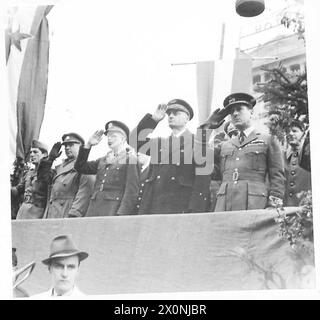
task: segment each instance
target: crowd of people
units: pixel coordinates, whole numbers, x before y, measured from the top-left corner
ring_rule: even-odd
[[[29,160],[33,166],[24,175],[19,184],[11,187],[11,193],[13,201],[23,195],[23,201],[14,219],[37,219],[152,214],[193,213],[249,210],[280,206],[298,206],[301,199],[301,192],[311,190],[310,153],[305,155],[306,130],[301,121],[292,121],[285,150],[274,135],[263,132],[254,126],[253,112],[256,101],[251,95],[244,93],[234,93],[225,98],[222,109],[216,109],[194,134],[187,129],[188,122],[193,118],[194,113],[192,108],[186,101],[179,99],[172,100],[166,104],[160,104],[153,113],[146,114],[132,131],[122,121],[110,121],[106,123],[105,130],[98,130],[86,141],[77,133],[73,132],[64,134],[61,142],[55,143],[50,152],[44,143],[34,140],[31,147]],[[100,143],[105,134],[109,151],[102,157],[93,161],[87,161],[91,148]],[[148,136],[166,116],[172,134],[168,137],[148,138]],[[63,145],[66,157],[60,165],[54,166],[55,160],[61,156]],[[226,116],[230,116],[230,121],[225,123]]]

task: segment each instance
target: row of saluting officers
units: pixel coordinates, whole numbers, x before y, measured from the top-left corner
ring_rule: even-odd
[[[256,101],[252,96],[244,93],[237,93],[228,96],[224,101],[224,108],[215,110],[194,136],[185,126],[193,117],[193,110],[186,101],[179,99],[172,100],[167,104],[160,104],[153,114],[146,114],[132,132],[121,121],[108,121],[105,130],[96,131],[86,143],[81,136],[75,133],[64,134],[61,142],[55,143],[48,156],[46,147],[40,141],[34,141],[30,153],[30,161],[35,164],[35,168],[29,170],[19,185],[12,188],[12,196],[23,193],[24,200],[17,214],[17,219],[40,218],[58,218],[142,214],[194,213],[212,211],[232,211],[256,209],[283,205],[297,206],[299,191],[311,189],[310,165],[305,169],[301,167],[301,154],[296,147],[289,148],[284,156],[277,139],[272,135],[260,132],[252,125],[252,113]],[[220,127],[229,114],[235,133],[212,146],[208,140],[213,130]],[[172,133],[169,137],[148,139],[148,135],[167,114]],[[102,140],[106,134],[110,150],[105,156],[93,161],[88,161],[90,149]],[[61,145],[64,145],[67,158],[59,165],[53,168],[53,161],[61,155]],[[212,178],[220,182],[213,198],[210,189]],[[293,122],[292,126],[301,130],[303,136],[303,127]]]

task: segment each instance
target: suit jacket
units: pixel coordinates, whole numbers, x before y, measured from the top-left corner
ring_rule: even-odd
[[[238,137],[234,137],[215,148],[215,160],[222,178],[222,182],[217,195],[217,199],[215,211],[234,211],[239,210],[262,209],[266,207],[268,202],[268,196],[271,195],[283,199],[284,195],[284,165],[281,148],[279,143],[275,138],[268,134],[264,134],[254,129],[245,140],[240,144]]]
[[[93,189],[94,181],[94,177],[92,176],[79,174],[74,168],[75,160],[70,161],[66,160],[55,168],[55,170],[51,170],[52,161],[45,159],[43,159],[39,167],[38,174],[39,179],[46,180],[50,188],[49,197],[45,214],[44,213],[44,218],[58,218],[81,217],[85,216]],[[47,169],[47,173],[43,172]]]
[[[72,290],[71,294],[64,296],[55,296],[51,293],[53,293],[53,288],[51,288],[47,291],[31,296],[32,299],[42,300],[47,299],[70,299],[80,297],[80,298],[83,297],[87,296],[76,287],[75,286],[73,290]]]
[[[134,214],[137,200],[139,184],[139,170],[137,162],[137,158],[135,154],[129,153],[125,150],[119,154],[115,160],[110,158],[111,151],[106,156],[93,161],[87,161],[90,150],[85,148],[81,147],[75,165],[77,171],[84,174],[91,174],[96,175],[96,179],[92,196],[91,197],[88,210],[86,216],[102,216],[125,215]]]
[[[210,176],[212,168],[199,174],[198,169],[203,169],[199,160],[206,160],[206,158],[200,159],[199,155],[202,151],[202,136],[199,142],[199,147],[195,147],[198,145],[194,135],[188,129],[178,138],[175,137],[148,139],[147,134],[152,132],[157,125],[157,122],[153,120],[151,114],[147,114],[139,123],[137,127],[132,131],[130,141],[131,145],[141,152],[151,156],[147,179],[141,184],[138,197],[139,201],[137,208],[139,214],[155,214],[174,213],[203,212],[207,210],[210,199],[209,192]]]

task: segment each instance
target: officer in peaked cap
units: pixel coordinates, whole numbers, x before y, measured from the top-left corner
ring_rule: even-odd
[[[117,132],[123,134],[126,138],[128,141],[130,129],[122,122],[113,120],[106,123],[105,127],[105,131],[104,134],[107,135],[109,131],[110,132]]]
[[[174,99],[170,101],[169,101],[167,105],[166,113],[169,114],[169,112],[174,111],[181,111],[185,113],[189,116],[189,120],[191,120],[193,118],[194,114],[192,107],[185,101],[181,99]]]
[[[253,109],[256,103],[256,99],[252,96],[250,94],[244,93],[235,93],[228,95],[225,99],[223,103],[224,108],[229,111],[230,114],[231,112],[233,107],[241,105],[246,106],[250,109]]]
[[[280,145],[275,137],[264,133],[255,128],[252,119],[253,111],[256,101],[250,94],[244,93],[233,93],[225,98],[222,110],[216,109],[209,119],[213,124],[215,128],[222,124],[224,119],[227,115],[231,115],[231,121],[239,132],[238,136],[234,136],[230,139],[223,142],[214,148],[215,158],[215,167],[222,178],[222,182],[217,195],[217,199],[215,207],[215,211],[232,211],[256,209],[263,209],[267,207],[273,207],[282,203],[284,195],[284,165]]]
[[[25,174],[21,182],[16,186],[11,188],[11,194],[13,198],[17,197],[23,194],[24,197],[23,202],[18,211],[16,219],[35,219],[42,218],[44,213],[45,208],[47,199],[47,189],[46,185],[38,181],[37,175],[39,167],[39,164],[43,158],[47,156],[48,152],[48,149],[46,145],[38,140],[33,140],[31,144],[30,153],[30,161],[33,167],[29,168]]]
[[[285,206],[299,206],[301,199],[302,191],[306,191],[311,190],[311,174],[310,170],[306,170],[305,166],[301,165],[301,160],[306,158],[306,152],[308,152],[308,163],[309,161],[308,167],[310,167],[310,150],[307,151],[306,148],[303,148],[307,139],[307,135],[306,128],[305,124],[301,121],[295,119],[290,122],[289,126],[290,130],[287,136],[288,147],[285,153],[284,159],[285,163],[286,191],[284,201]]]
[[[62,135],[62,143],[59,142],[55,143],[50,152],[48,157],[42,160],[39,167],[39,179],[45,182],[50,190],[49,199],[44,216],[44,218],[64,218],[81,217],[85,216],[89,203],[91,194],[93,189],[94,177],[87,175],[82,175],[77,172],[74,167],[76,159],[78,155],[80,146],[84,144],[84,139],[77,133],[72,132]],[[59,157],[61,153],[60,150],[62,144],[64,146],[66,158],[61,161],[63,162],[52,169],[52,165],[55,159]]]
[[[73,132],[65,134],[62,137],[62,145],[70,144],[71,143],[75,143],[83,145],[85,143],[83,138],[78,134]]]
[[[105,130],[97,130],[80,149],[78,157],[75,166],[76,170],[80,173],[95,175],[96,179],[86,217],[101,216],[130,215],[135,213],[135,207],[137,199],[139,184],[139,169],[137,165],[137,157],[133,149],[128,145],[129,129],[125,124],[119,121],[114,120],[106,123]],[[97,145],[102,139],[104,134],[106,136],[108,145],[110,149],[105,156],[93,161],[87,161],[91,147]]]
[[[190,132],[187,128],[188,122],[193,118],[194,114],[192,107],[185,100],[179,99],[174,99],[165,104],[159,104],[153,114],[147,113],[141,120],[131,134],[132,138],[130,142],[139,152],[143,152],[150,157],[150,162],[146,179],[141,185],[139,192],[137,208],[138,214],[169,214],[178,213],[201,212],[206,211],[209,201],[209,188],[211,171],[206,173],[197,174],[199,168],[198,159],[195,155],[195,135]],[[147,135],[155,129],[160,121],[164,119],[167,114],[168,125],[171,130],[171,135],[167,137],[148,138]],[[132,144],[137,140],[137,145]]]

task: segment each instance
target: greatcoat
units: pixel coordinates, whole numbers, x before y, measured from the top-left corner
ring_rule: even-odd
[[[203,170],[200,175],[197,170],[202,168],[195,151],[195,137],[189,130],[185,130],[181,136],[177,137],[172,136],[164,138],[155,138],[151,139],[147,138],[147,134],[152,132],[158,123],[152,119],[152,114],[147,114],[139,123],[137,127],[132,131],[130,143],[141,152],[151,156],[147,179],[140,186],[137,206],[138,214],[161,214],[182,213],[203,212],[207,211],[210,200],[210,193],[209,189],[211,169]],[[198,147],[198,151],[203,150]],[[202,139],[200,143],[202,147]]]
[[[46,180],[50,188],[49,196],[45,213],[43,218],[62,218],[81,217],[85,216],[93,189],[94,181],[94,177],[92,176],[79,174],[75,169],[74,166],[76,160],[65,160],[53,170],[51,170],[52,161],[45,159],[43,159],[40,164],[38,172],[38,176],[39,180],[47,175]],[[47,174],[45,172],[46,169]]]
[[[96,175],[96,180],[86,216],[88,217],[95,216],[103,216],[126,215],[134,214],[137,200],[139,184],[139,170],[136,155],[131,151],[123,150],[114,158],[111,150],[106,156],[93,161],[87,161],[90,150],[81,146],[79,152],[75,165],[76,170],[81,173],[86,174]]]

